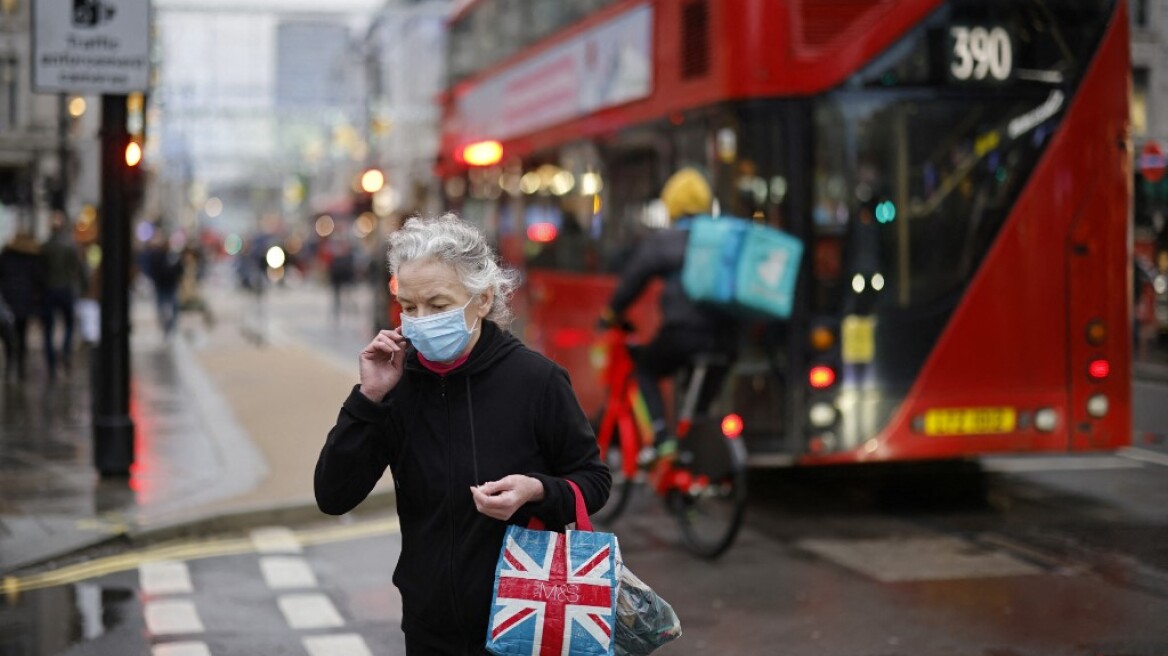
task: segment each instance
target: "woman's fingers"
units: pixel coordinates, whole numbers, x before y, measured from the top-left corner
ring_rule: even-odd
[[[536,480],[523,475],[510,475],[496,481],[486,482],[479,486],[470,488],[478,511],[490,517],[502,520],[507,520],[524,504],[536,498],[535,487],[542,491],[542,484]]]
[[[494,494],[488,494],[476,487],[471,487],[471,491],[475,502],[476,508],[480,513],[499,520],[506,520],[510,518],[521,504],[517,499],[513,491],[509,490]]]
[[[390,356],[403,351],[405,347],[405,339],[393,331],[381,330],[364,350],[365,353],[380,352]]]

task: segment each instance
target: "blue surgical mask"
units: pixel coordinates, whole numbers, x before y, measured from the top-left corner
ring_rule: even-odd
[[[465,323],[464,311],[471,301],[469,300],[463,307],[420,318],[414,318],[401,314],[403,334],[426,360],[434,362],[448,362],[457,358],[465,348],[478,326],[477,318],[474,326],[468,329]]]

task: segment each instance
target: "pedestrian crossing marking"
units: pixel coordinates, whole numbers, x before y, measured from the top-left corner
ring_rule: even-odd
[[[152,650],[152,656],[211,656],[211,652],[206,644],[202,642],[174,642],[155,645]]]
[[[156,636],[203,633],[205,630],[193,602],[168,600],[162,601],[146,602],[144,610],[144,614],[148,632],[152,635]]]
[[[316,636],[304,637],[303,643],[310,656],[373,656],[364,640],[359,634],[339,634],[337,635]]]
[[[336,628],[344,626],[344,621],[329,598],[323,594],[314,593],[310,594],[298,594],[281,596],[278,600],[279,607],[290,627],[295,630]]]
[[[256,552],[261,554],[282,553],[302,553],[302,547],[299,540],[291,530],[285,527],[261,527],[250,532],[251,540]]]
[[[191,593],[193,589],[187,565],[183,562],[173,561],[156,561],[143,563],[139,567],[140,582],[142,591],[149,595],[182,594]]]
[[[274,589],[317,588],[317,580],[312,570],[303,558],[282,556],[269,556],[261,558],[260,565],[264,579],[269,588]]]

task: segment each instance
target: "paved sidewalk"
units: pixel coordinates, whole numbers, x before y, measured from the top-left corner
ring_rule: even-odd
[[[132,415],[136,430],[136,461],[129,479],[100,479],[92,467],[90,350],[79,351],[73,370],[54,383],[46,379],[38,331],[33,330],[27,380],[4,382],[0,394],[0,575],[121,536],[156,537],[208,530],[208,525],[257,524],[321,517],[313,499],[312,473],[317,453],[346,393],[356,379],[356,354],[366,337],[353,320],[348,330],[329,329],[330,344],[317,344],[313,332],[299,330],[299,321],[322,321],[328,292],[311,284],[267,293],[265,342],[258,344],[243,329],[254,314],[255,299],[234,291],[225,281],[207,290],[219,321],[208,332],[196,316],[183,316],[179,333],[167,342],[158,330],[149,294],[135,294],[132,313]],[[393,488],[387,477],[362,507],[388,509]]]

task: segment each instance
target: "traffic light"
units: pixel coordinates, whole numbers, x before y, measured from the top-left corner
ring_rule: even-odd
[[[896,217],[897,211],[894,203],[889,200],[884,200],[876,205],[875,212],[875,216],[878,222],[882,224],[891,223]]]
[[[128,215],[132,216],[140,209],[144,196],[144,172],[141,165],[143,154],[141,145],[136,139],[131,138],[126,145],[124,151],[124,177],[126,210]]]
[[[375,168],[370,168],[363,172],[361,177],[359,186],[362,191],[368,194],[373,194],[379,191],[384,187],[385,181],[385,176],[383,172]]]
[[[125,148],[125,161],[127,166],[131,169],[137,169],[141,162],[142,156],[142,147],[135,141],[130,141]]]
[[[352,212],[355,217],[364,214],[373,212],[373,196],[384,188],[386,181],[385,174],[377,168],[368,168],[362,172],[359,178],[354,185],[353,208]]]

